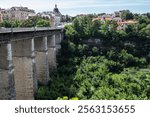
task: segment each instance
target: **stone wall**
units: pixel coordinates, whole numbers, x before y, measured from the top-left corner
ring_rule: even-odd
[[[41,84],[47,84],[49,79],[49,69],[48,60],[48,56],[47,41],[47,37],[37,37],[39,38],[35,38],[35,56],[36,66],[37,74],[38,82]]]
[[[48,43],[47,41],[48,47],[48,62],[50,71],[54,70],[54,68],[55,70],[57,65],[55,64],[57,63],[56,60],[56,46],[55,35],[50,35],[52,36],[48,36]]]
[[[33,62],[32,51],[32,39],[27,39],[29,40],[24,40],[16,41],[12,42],[12,52],[14,68],[15,68],[14,73],[15,83],[16,95],[16,99],[34,99],[34,81]]]

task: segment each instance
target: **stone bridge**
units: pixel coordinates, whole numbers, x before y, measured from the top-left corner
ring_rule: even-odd
[[[52,69],[56,68],[56,54],[58,49],[60,49],[60,43],[63,38],[63,29],[61,28],[25,28],[7,29],[3,28],[5,29],[0,29],[0,99],[11,100],[15,99],[20,100],[27,100],[34,99],[34,96],[38,86],[38,83],[43,84],[47,84],[49,79],[49,70]]]

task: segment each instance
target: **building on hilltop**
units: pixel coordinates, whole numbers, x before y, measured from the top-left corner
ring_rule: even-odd
[[[3,22],[4,20],[8,20],[8,15],[6,10],[1,8],[0,9],[0,22]]]
[[[50,20],[51,18],[51,12],[47,11],[41,13],[37,13],[37,16],[44,18],[42,19],[46,19]]]
[[[116,21],[117,25],[118,25],[117,29],[119,30],[123,30],[129,25],[133,25],[138,23],[138,21],[132,20],[127,20],[125,21],[121,19],[123,18],[119,17],[100,17],[96,18],[93,18],[93,21],[99,20],[104,23],[107,21]]]
[[[53,11],[45,11],[41,13],[38,13],[37,16],[39,16],[45,19],[49,19],[51,23],[52,28],[53,27],[56,27],[60,25],[61,24],[62,16],[62,15],[59,10],[57,6],[57,5],[56,3],[54,8]]]
[[[27,7],[21,7],[23,6],[18,7],[14,6],[16,7],[11,7],[11,8],[6,10],[4,9],[0,9],[0,22],[2,22],[4,20],[9,20],[11,21],[16,20],[20,20],[18,21],[24,20],[37,16],[42,17],[42,18],[50,21],[51,22],[51,26],[53,27],[57,27],[61,25],[61,22],[63,18],[63,16],[59,10],[57,6],[57,4],[55,4],[55,6],[53,10],[54,11],[49,11],[35,14],[35,11],[31,9],[30,9]]]
[[[62,17],[62,15],[57,7],[57,4],[55,4],[55,8],[53,10],[52,14],[51,14],[53,18],[52,21],[53,19],[53,26],[55,26],[56,27],[60,25]]]
[[[53,9],[53,13],[58,16],[61,16],[62,15],[57,7],[57,4],[55,4],[55,8]]]
[[[20,21],[22,20],[26,20],[27,19],[29,15],[34,15],[35,13],[35,11],[31,9],[28,9],[28,7],[11,7],[11,8],[7,10],[7,12],[9,20],[20,20]]]
[[[132,20],[126,20],[128,21],[117,22],[118,26],[117,29],[120,30],[124,30],[127,26],[128,25],[134,25],[138,23],[138,21]]]
[[[0,8],[0,22],[4,21],[3,20],[3,16]]]
[[[114,13],[114,17],[121,17],[122,12],[120,11],[115,11]]]

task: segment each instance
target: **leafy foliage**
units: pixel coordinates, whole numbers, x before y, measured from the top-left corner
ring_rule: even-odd
[[[65,34],[64,39],[61,44],[61,49],[57,57],[58,67],[57,71],[50,75],[51,81],[47,87],[43,86],[39,88],[38,93],[37,91],[36,99],[63,99],[67,100],[73,97],[77,97],[77,99],[150,99],[150,72],[149,68],[150,62],[150,25],[150,21],[148,17],[142,17],[137,15],[133,17],[131,12],[125,11],[124,16],[123,14],[124,19],[129,19],[136,18],[139,23],[134,25],[128,25],[125,30],[117,30],[117,24],[114,20],[113,22],[109,21],[104,22],[98,21],[92,21],[93,16],[87,16],[79,17],[75,18],[72,25],[65,26]]]
[[[133,19],[134,15],[128,10],[123,10],[122,13],[121,18],[124,20],[128,20]]]
[[[87,59],[83,60],[78,70],[77,71],[74,79],[77,90],[76,94],[79,99],[105,99],[148,99],[150,98],[149,94],[150,78],[150,73],[149,69],[138,69],[140,70],[133,68],[124,68],[123,72],[117,73],[113,73],[112,70],[119,66],[118,64],[113,61],[107,60],[106,58],[102,57],[88,57]],[[116,64],[113,68],[112,64]]]
[[[24,20],[20,21],[16,20],[12,21],[4,20],[4,21],[0,23],[0,27],[4,27],[8,28],[13,27],[36,27],[34,26],[39,27],[50,27],[50,21],[37,16]]]

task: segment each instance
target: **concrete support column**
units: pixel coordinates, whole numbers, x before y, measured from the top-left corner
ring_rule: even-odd
[[[36,59],[36,66],[38,81],[41,85],[42,84],[46,85],[48,83],[49,79],[49,72],[48,57],[48,53],[47,40],[47,36],[43,36],[45,37],[36,38],[35,43]]]
[[[0,44],[0,99],[10,99],[8,100],[13,99],[11,100],[16,99],[15,85],[14,78],[14,70],[12,60],[12,50],[11,43],[6,43],[8,44]]]
[[[60,32],[56,32],[55,35],[56,48],[56,53],[61,49],[61,45],[62,37],[62,33]]]
[[[56,65],[57,67],[56,62],[56,44],[55,35],[52,35],[48,37],[48,62],[50,71],[54,71],[52,70],[56,69]]]
[[[35,54],[35,46],[34,42],[35,44],[34,39],[33,37],[31,40],[31,53],[32,51],[31,55],[32,61],[33,75],[33,84],[34,88],[34,92],[35,94],[38,88],[38,84],[37,81],[38,83],[37,74],[36,67]]]
[[[34,99],[34,94],[37,87],[36,79],[35,62],[34,45],[34,39],[29,39],[27,40],[13,41],[12,43],[13,57],[13,61],[15,69],[14,73],[15,83],[16,95],[16,99],[27,100],[28,100]]]

